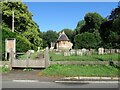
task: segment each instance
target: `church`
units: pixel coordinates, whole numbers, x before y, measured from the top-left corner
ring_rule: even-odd
[[[64,31],[61,33],[60,33],[58,38],[55,44],[56,49],[59,50],[68,50],[72,49],[73,44],[72,44],[67,36]]]

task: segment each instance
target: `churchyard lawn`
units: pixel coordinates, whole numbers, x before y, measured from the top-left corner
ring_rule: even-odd
[[[65,56],[61,53],[58,53],[50,52],[50,60],[53,61],[110,61],[108,60],[112,61],[110,60],[115,61],[116,61],[120,60],[118,57],[120,54],[108,54],[100,55],[96,54],[90,55],[85,55],[79,56],[75,55]]]

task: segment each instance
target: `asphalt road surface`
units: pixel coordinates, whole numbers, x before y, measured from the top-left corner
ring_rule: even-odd
[[[101,83],[103,82],[99,83],[100,82],[97,83],[93,81],[91,84],[91,82],[89,83],[90,82],[86,83],[88,82],[84,83],[80,82],[82,83],[60,83],[56,82],[58,83],[54,82],[49,82],[45,81],[44,83],[44,81],[30,80],[11,80],[13,81],[9,80],[3,80],[2,83],[2,88],[118,88],[118,84],[115,80],[114,82],[112,81]]]

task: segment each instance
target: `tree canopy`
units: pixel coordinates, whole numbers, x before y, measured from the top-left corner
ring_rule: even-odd
[[[89,48],[87,49],[93,48],[97,48],[100,43],[100,36],[98,35],[93,34],[93,33],[86,32],[81,34],[76,35],[74,40],[75,44],[75,48],[79,49],[78,48],[80,49],[83,48]]]
[[[51,46],[51,42],[56,42],[56,41],[58,37],[58,36],[57,32],[52,30],[48,30],[48,31],[43,33],[43,42],[44,46],[43,47],[47,46],[50,47]]]
[[[39,47],[37,46],[41,47],[42,45],[42,39],[40,35],[40,31],[38,26],[37,25],[32,19],[32,13],[28,11],[28,9],[27,5],[22,3],[23,2],[4,2],[0,3],[2,4],[2,18],[3,22],[2,24],[3,28],[4,26],[9,28],[10,32],[12,28],[12,13],[14,10],[14,27],[15,31],[14,29],[15,33],[16,33],[20,35],[22,36],[20,37],[24,37],[30,41],[30,43],[36,47]]]

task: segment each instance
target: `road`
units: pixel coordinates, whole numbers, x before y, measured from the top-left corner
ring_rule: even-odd
[[[105,83],[97,83],[93,81],[93,83],[58,83],[54,82],[44,81],[30,80],[11,80],[13,81],[9,80],[3,80],[2,83],[2,88],[118,88],[118,83],[116,81],[112,82],[114,81],[110,81]]]

